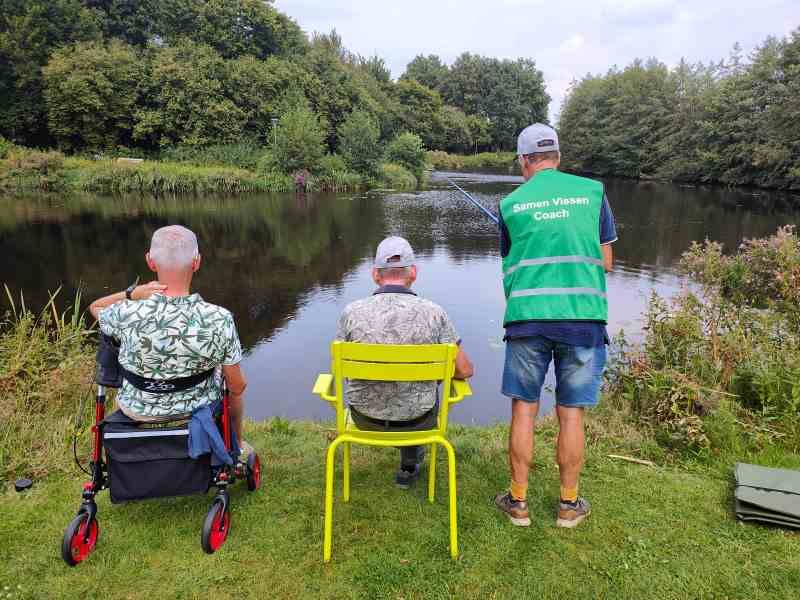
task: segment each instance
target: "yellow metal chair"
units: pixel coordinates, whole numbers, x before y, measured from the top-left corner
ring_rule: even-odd
[[[326,484],[323,556],[326,563],[331,559],[332,540],[334,457],[338,445],[343,445],[343,500],[348,503],[350,494],[349,452],[351,443],[390,447],[431,445],[428,490],[429,501],[434,502],[436,453],[437,445],[442,445],[448,453],[449,477],[450,549],[453,559],[458,557],[456,491],[456,466],[454,449],[445,436],[446,432],[449,406],[472,394],[468,382],[452,379],[458,347],[454,344],[418,345],[398,345],[366,344],[336,341],[331,344],[332,374],[319,374],[312,392],[332,404],[336,411],[337,436],[328,447],[326,463]],[[354,424],[344,403],[344,379],[384,381],[441,381],[441,396],[437,429],[403,432],[381,431],[362,431]]]

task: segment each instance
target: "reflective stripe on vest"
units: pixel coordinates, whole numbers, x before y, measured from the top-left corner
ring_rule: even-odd
[[[573,288],[540,288],[515,290],[511,292],[510,297],[515,298],[531,296],[562,295],[595,295],[603,298],[607,298],[607,294],[594,288],[579,287]]]
[[[600,219],[604,193],[600,182],[548,169],[540,172],[501,201],[500,210],[511,241],[508,255],[503,260],[503,282],[507,303],[503,324],[535,320],[607,320],[607,300],[604,264],[599,235]]]
[[[505,273],[506,276],[523,267],[535,266],[547,264],[559,264],[578,263],[593,264],[599,266],[604,266],[603,260],[591,257],[583,256],[559,256],[555,257],[549,257],[533,259],[523,259],[509,268]]]

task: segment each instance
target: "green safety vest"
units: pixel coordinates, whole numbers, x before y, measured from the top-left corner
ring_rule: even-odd
[[[595,181],[549,169],[540,172],[504,199],[500,205],[501,215],[508,230],[511,242],[509,254],[503,259],[504,289],[507,302],[504,324],[535,320],[582,320],[607,321],[607,302],[605,273],[599,235],[599,222],[604,194],[603,185]]]

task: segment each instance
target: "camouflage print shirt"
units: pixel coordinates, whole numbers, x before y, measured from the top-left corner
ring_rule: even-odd
[[[401,286],[385,286],[370,297],[353,302],[345,308],[339,319],[337,335],[337,340],[367,343],[408,344],[458,343],[459,339],[455,329],[443,308],[432,302],[421,298]],[[435,405],[437,397],[437,384],[433,382],[377,382],[353,380],[348,382],[346,397],[348,403],[360,413],[372,418],[397,421],[410,420],[420,417]]]
[[[126,369],[143,377],[155,379],[172,379],[190,376],[223,365],[236,365],[242,360],[242,350],[232,315],[227,309],[206,302],[197,294],[181,297],[170,297],[160,294],[156,294],[145,300],[118,302],[101,311],[99,318],[100,330],[120,341],[119,363]],[[117,402],[129,416],[158,417],[187,413],[199,407],[212,403],[220,398],[222,381],[221,369],[217,368],[213,375],[196,386],[185,391],[163,394],[154,394],[137,389],[125,380],[117,396]]]

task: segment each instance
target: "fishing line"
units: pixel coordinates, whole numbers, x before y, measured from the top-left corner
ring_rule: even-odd
[[[449,177],[445,177],[449,184],[459,191],[462,195],[479,209],[491,220],[497,225],[499,225],[499,219],[496,215],[486,208],[476,200],[467,192],[459,186],[451,179]]]

